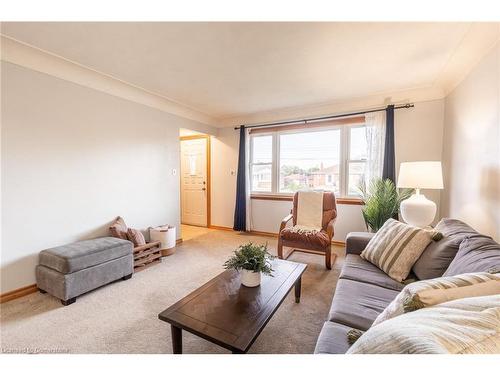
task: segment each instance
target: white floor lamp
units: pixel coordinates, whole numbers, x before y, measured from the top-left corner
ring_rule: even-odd
[[[437,161],[424,161],[422,162],[407,162],[401,163],[399,173],[397,184],[397,188],[411,188],[415,189],[415,193],[409,198],[401,202],[400,209],[403,220],[408,224],[419,227],[425,227],[432,223],[436,213],[436,204],[420,193],[420,189],[443,189],[442,170],[441,162]]]

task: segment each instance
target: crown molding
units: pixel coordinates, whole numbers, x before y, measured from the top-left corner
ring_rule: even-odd
[[[207,125],[214,126],[217,122],[215,118],[206,114],[176,102],[170,99],[154,93],[111,76],[89,68],[64,58],[6,36],[1,34],[1,60],[84,86],[154,108],[162,111]]]
[[[480,62],[498,43],[500,39],[500,23],[495,22],[489,23],[472,23],[441,72],[438,78],[434,84],[436,86],[442,87],[446,96],[450,94],[468,75]]]

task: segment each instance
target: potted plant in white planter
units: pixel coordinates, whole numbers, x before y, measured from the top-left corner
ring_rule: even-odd
[[[271,261],[274,257],[268,251],[267,244],[263,245],[255,245],[251,242],[244,245],[241,245],[227,261],[223,265],[225,269],[234,269],[241,272],[241,282],[244,286],[251,287],[259,286],[261,281],[261,274],[265,274],[271,276],[273,271]]]

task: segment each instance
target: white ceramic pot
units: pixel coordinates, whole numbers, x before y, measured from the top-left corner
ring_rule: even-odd
[[[255,272],[248,270],[244,270],[244,269],[240,271],[241,277],[241,284],[247,287],[255,287],[260,285],[261,279],[261,273],[259,272]]]

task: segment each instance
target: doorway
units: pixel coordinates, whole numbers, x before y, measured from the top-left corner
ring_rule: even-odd
[[[180,173],[181,207],[181,224],[206,227],[210,227],[210,137],[207,135],[189,135],[180,137],[181,167]]]

